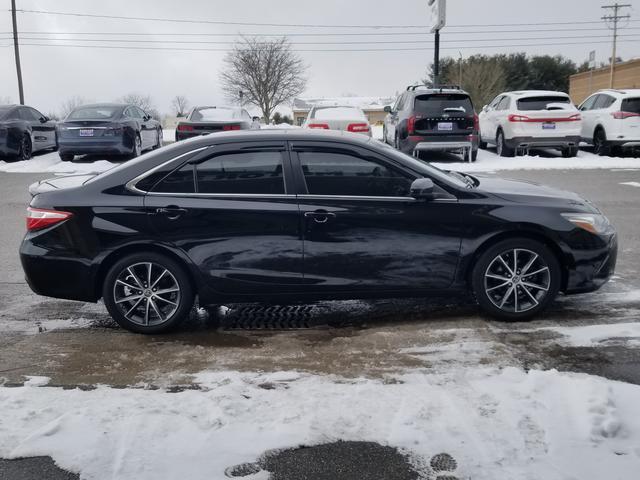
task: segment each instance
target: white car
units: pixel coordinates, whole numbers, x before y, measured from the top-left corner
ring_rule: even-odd
[[[488,144],[495,144],[499,155],[505,157],[511,157],[519,151],[534,148],[550,148],[559,149],[565,157],[575,157],[578,152],[581,130],[581,115],[566,93],[551,91],[531,90],[523,91],[506,92],[499,95],[488,105],[484,107],[479,115],[480,133],[480,148],[486,148]]]
[[[310,111],[302,128],[348,131],[349,132],[363,134],[372,137],[371,129],[368,118],[360,108],[349,106],[314,106]]]
[[[579,107],[583,119],[581,135],[583,141],[593,145],[595,153],[602,155],[607,155],[623,149],[636,149],[640,147],[640,89],[626,89],[624,90],[601,90],[588,97]]]

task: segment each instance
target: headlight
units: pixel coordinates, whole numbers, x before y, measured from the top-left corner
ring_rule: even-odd
[[[594,234],[602,234],[606,232],[610,224],[608,220],[604,215],[596,214],[574,213],[562,213],[561,215],[568,221],[580,228]]]

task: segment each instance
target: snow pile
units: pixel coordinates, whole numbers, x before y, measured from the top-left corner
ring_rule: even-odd
[[[640,322],[603,324],[585,326],[565,327],[546,327],[541,329],[555,332],[564,336],[562,342],[572,346],[581,347],[594,347],[609,343],[623,343],[628,346],[635,346],[640,347]]]
[[[11,162],[0,161],[0,172],[33,173],[97,173],[105,171],[117,165],[117,163],[102,160],[83,162],[81,160],[72,162],[62,162],[57,152],[34,156],[31,160]]]
[[[138,480],[159,478],[222,479],[225,467],[253,461],[267,450],[337,440],[366,440],[403,448],[424,459],[444,451],[457,459],[461,478],[486,479],[579,479],[636,478],[640,465],[640,416],[636,415],[640,399],[640,387],[586,375],[510,369],[456,370],[444,375],[427,375],[417,372],[396,377],[391,381],[324,377],[287,372],[269,374],[229,372],[205,373],[196,378],[204,390],[173,393],[155,390],[99,388],[88,391],[33,386],[44,383],[42,379],[32,379],[26,387],[0,388],[0,456],[9,458],[50,454],[61,467],[78,472],[86,479],[116,478]]]

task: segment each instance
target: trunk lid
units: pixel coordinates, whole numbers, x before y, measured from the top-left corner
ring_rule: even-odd
[[[418,95],[415,99],[414,107],[415,117],[415,135],[468,135],[474,132],[474,117],[475,113],[469,96],[462,93],[435,93],[431,94]]]
[[[99,173],[92,173],[88,174],[80,174],[64,175],[51,178],[36,182],[30,185],[28,190],[32,197],[38,194],[63,189],[74,188],[79,187],[96,177]]]

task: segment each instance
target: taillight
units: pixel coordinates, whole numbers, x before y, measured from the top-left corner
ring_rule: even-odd
[[[224,125],[223,128],[224,131],[240,130],[240,125]]]
[[[414,116],[412,116],[408,118],[407,123],[408,135],[412,135],[415,133],[415,129],[416,117]]]
[[[473,118],[474,126],[474,131],[478,132],[480,130],[479,123],[479,116],[476,114],[475,113]]]
[[[29,207],[27,209],[26,226],[28,231],[32,231],[42,229],[64,221],[70,218],[73,214],[69,212],[54,210],[40,209]]]
[[[580,121],[581,119],[581,115],[579,114],[575,114],[568,117],[567,121]]]
[[[365,123],[352,123],[354,124],[349,124],[347,128],[347,131],[355,133],[358,133],[369,132],[369,125]]]
[[[617,112],[612,112],[612,114],[613,118],[618,119],[624,119],[632,117],[640,117],[640,113],[631,112],[623,111],[615,111]]]
[[[508,121],[511,122],[524,122],[529,121],[529,117],[523,115],[511,114],[508,117]]]
[[[189,125],[180,124],[177,126],[177,130],[182,132],[186,132],[186,131],[190,132],[194,130],[193,126]]]
[[[308,124],[308,128],[313,129],[330,129],[329,125],[328,124],[318,123]]]

